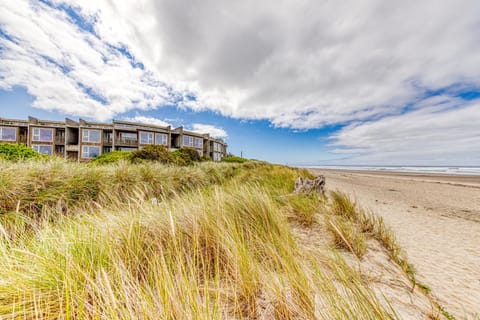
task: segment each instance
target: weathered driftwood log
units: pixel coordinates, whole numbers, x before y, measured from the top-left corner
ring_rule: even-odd
[[[321,175],[313,179],[306,178],[302,179],[301,177],[297,178],[294,188],[294,193],[307,193],[316,192],[320,194],[324,194],[325,190],[324,189],[326,181],[325,177]]]

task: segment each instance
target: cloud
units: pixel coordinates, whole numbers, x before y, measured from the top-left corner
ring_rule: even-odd
[[[266,119],[274,126],[303,130],[332,125],[347,126],[332,137],[338,152],[350,154],[354,151],[366,159],[369,154],[385,160],[378,150],[391,160],[405,156],[403,137],[407,136],[418,151],[409,155],[425,158],[428,151],[446,159],[441,149],[452,150],[452,157],[460,161],[470,153],[458,150],[458,142],[443,137],[444,130],[454,133],[462,131],[462,142],[475,141],[479,131],[471,124],[476,114],[457,119],[455,128],[445,128],[438,125],[446,115],[471,113],[471,101],[460,98],[464,92],[480,90],[480,42],[477,37],[480,27],[480,3],[476,0],[435,0],[386,2],[381,0],[315,1],[311,0],[289,1],[220,1],[134,0],[114,1],[65,0],[22,1],[4,3],[0,15],[0,88],[9,89],[16,85],[24,86],[35,99],[34,105],[39,108],[61,111],[68,114],[104,120],[131,110],[145,110],[172,105],[197,111],[210,110],[229,117],[251,120]],[[422,123],[429,123],[428,135],[432,140],[442,137],[443,141],[432,141],[422,138]],[[408,132],[388,127],[388,123],[411,128]],[[438,104],[435,99],[445,100],[452,110]],[[360,144],[355,146],[348,142],[346,136]],[[442,111],[433,111],[434,105]]]
[[[301,129],[401,113],[404,106],[422,100],[429,92],[461,83],[468,87],[480,87],[480,75],[476,69],[480,62],[478,51],[480,47],[477,37],[480,20],[478,0],[438,1],[433,0],[386,3],[380,0],[354,1],[264,1],[260,4],[252,0],[236,2],[206,0],[201,2],[184,2],[172,0],[154,1],[143,0],[140,5],[133,1],[91,3],[85,0],[79,2],[84,13],[97,16],[95,29],[101,37],[113,42],[126,43],[142,61],[175,88],[194,93],[196,100],[182,101],[182,105],[198,110],[211,109],[232,117],[254,119],[269,119],[275,126]]]
[[[330,146],[335,148],[332,153],[351,156],[347,159],[340,162],[358,164],[387,164],[394,165],[405,164],[430,165],[443,165],[447,164],[460,165],[478,165],[480,161],[480,125],[480,101],[474,101],[463,107],[451,107],[456,104],[448,99],[443,103],[420,109],[398,116],[385,117],[379,120],[352,124],[343,128],[332,136]]]
[[[140,116],[138,115],[134,117],[127,117],[123,118],[123,120],[132,122],[136,122],[153,125],[165,127],[172,126],[171,124],[163,120],[156,118],[152,117]]]
[[[192,123],[192,131],[204,134],[209,134],[213,137],[218,138],[227,138],[228,136],[227,132],[222,128],[217,127],[213,125],[207,124],[194,123],[193,125]]]
[[[102,119],[133,109],[151,109],[167,103],[199,110],[210,109],[231,117],[270,120],[275,126],[301,129],[384,116],[401,112],[405,105],[422,100],[428,92],[460,84],[467,87],[480,88],[478,29],[480,25],[479,5],[477,0],[418,1],[386,2],[380,0],[354,1],[264,1],[260,4],[252,0],[233,2],[207,0],[193,3],[170,0],[157,1],[151,0],[114,2],[81,0],[56,0],[50,5],[25,0],[5,5],[0,16],[1,29],[15,41],[0,38],[2,48],[1,87],[23,84],[36,99],[36,106]],[[84,28],[67,13],[73,11],[84,20]],[[134,66],[140,61],[145,69]]]
[[[174,91],[153,73],[142,68],[120,44],[113,43],[79,27],[67,11],[36,1],[17,1],[4,3],[0,15],[0,88],[9,89],[16,85],[25,86],[29,93],[35,97],[34,106],[49,110],[58,110],[71,115],[106,120],[117,114],[133,109],[147,110],[166,104],[173,104],[175,100],[180,100],[183,93]]]

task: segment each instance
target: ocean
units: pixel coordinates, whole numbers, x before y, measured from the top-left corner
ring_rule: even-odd
[[[480,167],[476,166],[361,166],[339,165],[336,166],[332,165],[302,165],[295,167],[307,168],[324,169],[347,170],[364,170],[373,171],[396,172],[421,173],[455,174],[464,175],[480,175]]]

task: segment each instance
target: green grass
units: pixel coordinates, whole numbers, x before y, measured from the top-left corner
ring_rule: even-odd
[[[249,161],[243,164],[203,163],[190,167],[167,166],[153,163],[132,165],[123,162],[101,166],[53,161],[41,164],[33,162],[0,163],[0,197],[3,213],[0,220],[0,319],[254,319],[260,317],[282,319],[396,319],[395,311],[381,302],[356,270],[348,265],[336,251],[326,248],[307,250],[298,240],[298,225],[306,232],[317,225],[319,212],[330,210],[323,198],[310,195],[292,195],[294,181],[297,176],[311,176],[307,171]],[[344,219],[341,223],[354,223],[342,209],[331,214],[333,219]]]

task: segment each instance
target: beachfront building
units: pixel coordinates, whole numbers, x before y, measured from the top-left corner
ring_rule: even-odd
[[[0,119],[0,144],[5,142],[23,144],[31,147],[36,151],[43,154],[54,155],[77,161],[87,161],[95,157],[115,150],[122,151],[133,151],[151,144],[162,145],[171,150],[183,147],[194,148],[202,156],[208,157],[215,161],[219,161],[227,154],[227,144],[221,139],[214,138],[209,135],[185,130],[183,127],[175,128],[119,120],[115,120],[111,123],[92,122],[81,119],[78,122],[67,118],[63,121],[56,121],[40,120],[30,116],[28,120]]]

